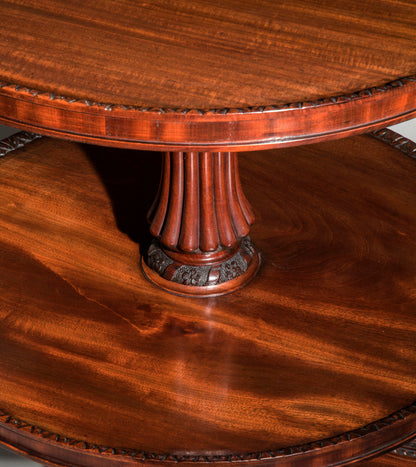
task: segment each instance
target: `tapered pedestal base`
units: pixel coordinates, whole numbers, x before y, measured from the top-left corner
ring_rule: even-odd
[[[237,153],[227,152],[169,152],[164,154],[161,180],[158,192],[148,216],[151,234],[158,238],[152,244],[142,264],[143,271],[148,279],[163,289],[176,294],[196,296],[214,296],[232,292],[246,285],[257,273],[260,263],[260,258],[248,235],[250,227],[254,220],[253,211],[243,192],[238,169]]]

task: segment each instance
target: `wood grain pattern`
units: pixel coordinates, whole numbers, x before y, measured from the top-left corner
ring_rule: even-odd
[[[298,0],[277,3],[271,0],[201,0],[190,3],[184,0],[143,2],[114,0],[103,1],[98,5],[71,0],[10,0],[1,3],[3,17],[7,18],[0,34],[2,45],[0,79],[56,94],[96,102],[151,107],[201,109],[275,105],[312,100],[349,93],[386,83],[416,73],[416,7],[413,2],[394,0],[378,0],[320,1]]]
[[[139,252],[147,242],[145,211],[153,200],[148,185],[156,186],[160,167],[153,153],[140,154],[42,139],[0,160],[1,187],[0,200],[2,236],[0,262],[0,370],[1,441],[57,464],[58,458],[79,467],[132,466],[147,463],[164,464],[180,460],[186,466],[217,460],[220,466],[247,459],[260,465],[329,465],[363,457],[402,443],[416,429],[415,398],[416,343],[415,300],[415,160],[373,138],[362,137],[280,151],[240,154],[242,182],[258,220],[251,232],[264,256],[264,267],[249,286],[229,296],[198,300],[162,294],[146,282],[138,270]],[[14,420],[29,424],[19,428]],[[132,214],[143,220],[132,223]],[[31,426],[43,431],[31,433]]]
[[[317,141],[383,127],[414,115],[416,96],[416,54],[414,50],[416,7],[412,2],[393,0],[306,1],[278,2],[267,0],[246,1],[226,0],[175,1],[133,2],[125,0],[107,0],[98,7],[76,1],[16,0],[0,2],[5,20],[0,36],[3,46],[0,52],[0,115],[3,123],[44,134],[100,144],[158,150],[229,150],[231,146],[247,149],[257,145],[293,145],[313,139]]]
[[[398,458],[389,454],[385,454],[385,455],[377,457],[371,460],[364,461],[357,464],[361,467],[411,467],[415,465],[413,459],[402,458],[398,459]]]

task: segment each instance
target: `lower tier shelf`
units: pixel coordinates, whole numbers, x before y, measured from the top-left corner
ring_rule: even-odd
[[[341,465],[358,461],[377,466],[367,458],[386,452],[416,436],[416,161],[396,148],[368,135],[296,148],[240,154],[241,181],[257,217],[250,236],[263,256],[260,271],[248,286],[231,294],[213,298],[185,298],[165,293],[144,279],[138,262],[150,242],[145,217],[157,189],[160,164],[159,154],[102,148],[43,138],[0,158],[0,443],[47,464],[81,467],[160,465],[245,464],[256,465],[305,466]],[[390,133],[378,133],[388,139]]]

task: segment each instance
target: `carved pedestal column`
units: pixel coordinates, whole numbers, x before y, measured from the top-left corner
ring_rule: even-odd
[[[253,212],[242,191],[238,170],[236,153],[224,152],[171,152],[165,154],[160,187],[154,203],[149,213],[150,231],[155,238],[142,265],[147,278],[164,289],[179,294],[198,296],[218,295],[231,292],[243,286],[254,277],[259,267],[260,259],[248,236],[250,226],[254,220]]]

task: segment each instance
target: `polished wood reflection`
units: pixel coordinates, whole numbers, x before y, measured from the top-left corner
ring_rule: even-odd
[[[163,0],[128,2],[113,0],[102,0],[99,5],[71,0],[37,0],[36,6],[29,0],[2,2],[3,27],[0,32],[0,61],[4,65],[0,72],[0,79],[36,89],[93,102],[176,109],[238,108],[302,102],[350,93],[389,82],[415,73],[416,7],[414,2],[395,0],[350,0],[346,2],[332,0],[276,2],[272,0],[203,0],[167,2]]]
[[[416,82],[415,52],[416,4],[397,0],[350,0],[346,3],[338,0],[277,2],[273,0],[216,0],[131,2],[116,0],[102,0],[99,5],[71,0],[38,0],[35,8],[32,0],[2,2],[3,23],[0,32],[0,121],[18,128],[90,143],[140,149],[183,151],[216,151],[296,145],[312,139],[319,141],[381,128],[415,116]]]
[[[251,233],[263,255],[264,266],[249,286],[228,296],[196,300],[163,293],[143,279],[137,263],[148,238],[145,212],[151,204],[161,168],[153,153],[140,154],[43,139],[1,159],[0,325],[0,405],[3,414],[0,422],[1,436],[36,453],[42,448],[45,456],[71,456],[73,465],[132,465],[143,460],[141,452],[180,456],[195,452],[201,464],[205,456],[251,456],[276,456],[272,462],[290,465],[289,446],[302,446],[302,456],[317,465],[364,455],[382,441],[386,449],[415,430],[416,418],[410,409],[366,432],[360,429],[414,404],[416,390],[415,251],[416,218],[415,161],[378,140],[365,136],[336,142],[266,153],[244,153],[240,157],[242,183],[258,220]],[[353,433],[322,449],[312,443],[348,432]],[[121,449],[137,451],[137,458],[123,455]],[[30,425],[42,428],[43,432],[30,432]],[[94,445],[118,450],[101,452]],[[13,423],[17,419],[28,424],[26,428]],[[65,444],[64,437],[77,441],[74,445]]]
[[[168,152],[163,155],[162,175],[157,195],[148,214],[150,232],[155,238],[142,265],[146,277],[165,290],[186,295],[199,296],[214,296],[235,291],[250,282],[259,269],[260,258],[248,235],[251,225],[254,221],[254,214],[243,192],[239,174],[237,152]]]

